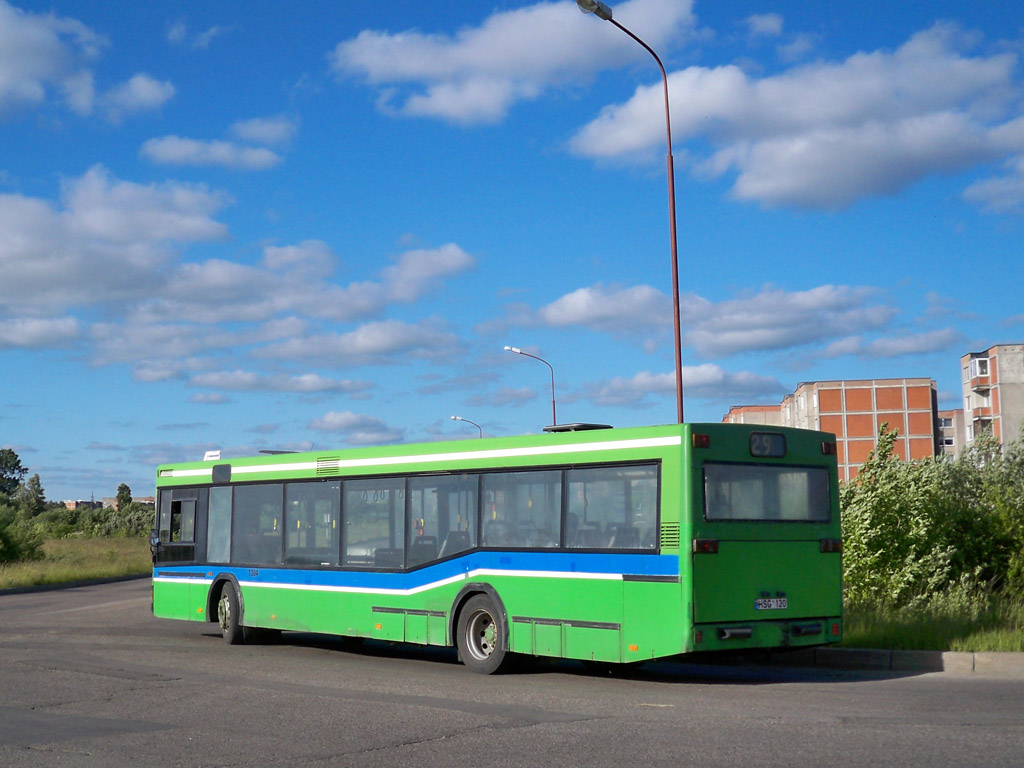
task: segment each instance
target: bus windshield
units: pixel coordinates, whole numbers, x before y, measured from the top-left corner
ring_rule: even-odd
[[[709,521],[775,521],[798,522],[829,522],[831,518],[828,473],[825,467],[801,467],[707,462],[704,466],[705,519]]]

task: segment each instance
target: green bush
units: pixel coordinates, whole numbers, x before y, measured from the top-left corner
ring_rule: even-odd
[[[8,563],[26,560],[38,559],[42,557],[42,538],[29,523],[25,516],[19,508],[7,502],[0,501],[0,563]]]
[[[957,590],[1021,590],[1024,585],[1024,452],[1019,441],[1003,448],[992,437],[982,436],[956,460],[941,458],[904,463],[892,453],[897,435],[882,425],[877,444],[855,480],[842,486],[840,492],[844,545],[844,586],[847,606],[877,605],[894,607],[926,605],[955,586]]]

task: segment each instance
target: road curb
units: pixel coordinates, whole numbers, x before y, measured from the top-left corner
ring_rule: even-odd
[[[809,666],[836,669],[908,672],[941,672],[949,674],[976,674],[1005,677],[1024,677],[1024,653],[1014,652],[951,652],[908,650],[863,649],[835,647],[821,647],[799,652],[785,657],[783,663],[794,666]]]

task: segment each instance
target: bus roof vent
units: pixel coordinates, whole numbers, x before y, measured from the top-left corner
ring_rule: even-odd
[[[572,423],[568,424],[561,424],[545,426],[543,430],[550,433],[611,429],[612,425],[592,423]]]

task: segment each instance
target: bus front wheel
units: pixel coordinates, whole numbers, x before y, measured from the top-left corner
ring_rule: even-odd
[[[482,674],[490,674],[495,672],[501,667],[507,656],[507,641],[499,613],[490,597],[484,594],[479,594],[470,598],[464,606],[459,616],[456,639],[460,659],[469,670]]]
[[[223,639],[230,645],[243,643],[244,635],[240,620],[239,598],[235,588],[230,582],[225,582],[222,587],[217,609],[218,613],[218,623],[222,632]]]

